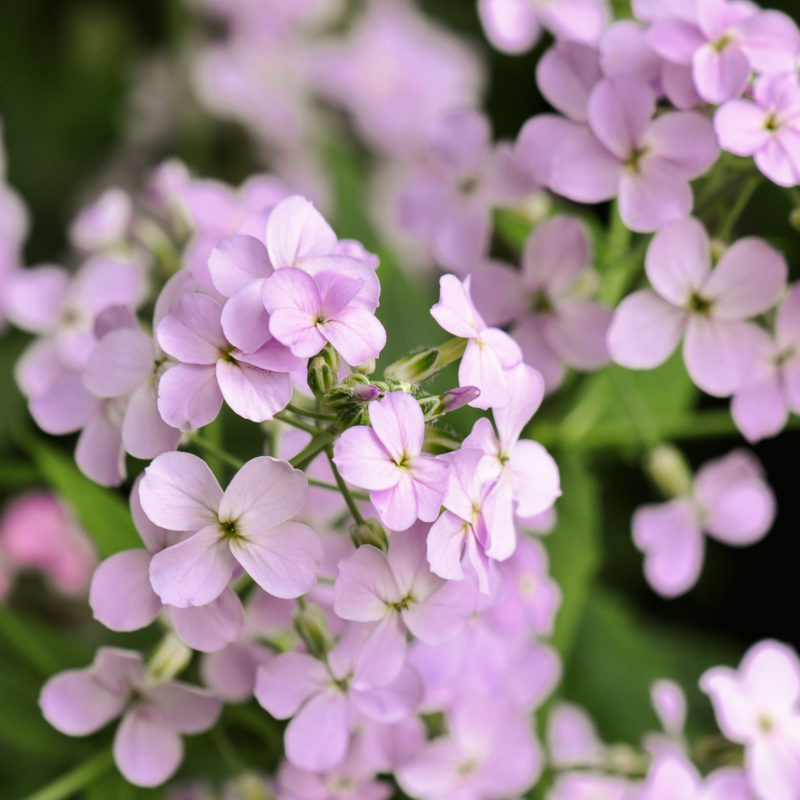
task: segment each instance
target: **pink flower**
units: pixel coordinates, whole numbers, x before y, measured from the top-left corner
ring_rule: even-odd
[[[472,275],[472,290],[482,313],[490,324],[511,326],[511,335],[519,344],[525,361],[541,371],[548,392],[557,388],[563,380],[567,365],[583,370],[595,370],[609,359],[605,338],[611,318],[610,310],[586,297],[585,285],[595,277],[591,265],[593,256],[590,238],[583,224],[575,218],[557,215],[536,228],[524,245],[521,272],[499,263],[486,264]]]
[[[156,786],[167,780],[177,769],[183,757],[183,748],[180,734],[199,734],[214,725],[221,709],[220,701],[202,689],[179,682],[152,684],[146,677],[140,653],[131,651],[105,647],[99,649],[91,667],[81,670],[68,670],[53,677],[43,687],[39,702],[45,718],[60,731],[70,736],[86,736],[98,730],[118,716],[123,715],[114,739],[113,752],[115,762],[125,778],[137,786]]]
[[[269,328],[273,336],[299,358],[308,358],[317,354],[329,342],[349,365],[355,366],[378,356],[386,343],[386,333],[380,322],[355,299],[363,285],[362,279],[343,276],[335,272],[321,272],[313,276],[297,268],[286,267],[278,270],[264,283],[262,298],[270,316]]]
[[[536,442],[520,438],[524,428],[540,405],[544,392],[542,377],[534,368],[521,364],[509,371],[510,402],[502,408],[494,409],[493,413],[497,434],[487,418],[478,419],[462,447],[480,449],[485,454],[480,464],[481,478],[488,483],[499,482],[507,487],[516,512],[522,518],[532,517],[549,509],[561,493],[558,467],[545,448]]]
[[[579,767],[601,767],[607,758],[605,746],[599,737],[592,719],[580,706],[562,701],[557,701],[550,712],[547,721],[546,742],[550,761],[555,768],[560,769]]]
[[[6,508],[0,521],[0,551],[7,560],[16,567],[40,569],[54,582],[57,588],[67,594],[78,594],[84,591],[96,559],[88,536],[77,524],[61,503],[53,495],[40,492],[21,497]]]
[[[779,308],[775,321],[774,336],[761,335],[753,371],[733,398],[731,406],[732,415],[738,427],[750,442],[778,434],[783,429],[790,410],[800,414],[800,285],[795,284]]]
[[[775,515],[775,500],[757,461],[745,451],[735,451],[725,457],[708,463],[697,473],[691,496],[678,498],[663,504],[641,507],[635,514],[633,520],[633,539],[637,547],[645,553],[645,575],[652,588],[663,596],[672,597],[688,591],[698,579],[704,556],[704,532],[718,540],[734,546],[745,546],[757,542],[769,531]]]
[[[644,784],[637,796],[640,800],[750,800],[752,794],[745,777],[740,770],[730,769],[717,770],[703,779],[696,768],[686,757],[675,752],[666,752],[659,755],[652,764]]]
[[[481,592],[489,595],[489,559],[504,560],[511,556],[516,546],[516,534],[511,513],[511,505],[493,483],[484,482],[480,476],[480,464],[484,454],[480,450],[470,448],[457,451],[450,456],[450,474],[448,488],[443,501],[444,511],[429,530],[427,556],[432,572],[448,580],[463,580],[465,575],[461,561],[466,560],[476,575]]]
[[[719,151],[711,122],[701,114],[694,112],[675,112],[664,114],[653,120],[656,104],[656,93],[638,78],[627,77],[614,80],[603,80],[593,89],[588,102],[588,126],[563,132],[564,141],[552,155],[548,181],[551,189],[573,200],[584,203],[597,203],[618,196],[620,214],[628,228],[647,233],[689,215],[694,199],[688,182],[701,174],[716,161]]]
[[[650,369],[662,363],[672,354],[685,331],[683,354],[687,369],[693,381],[707,393],[718,396],[730,395],[743,385],[752,367],[759,334],[746,320],[769,309],[776,301],[786,281],[787,269],[783,256],[759,238],[748,237],[732,244],[712,270],[708,236],[701,223],[691,218],[670,225],[654,237],[647,252],[646,271],[653,288],[635,292],[624,299],[617,309],[608,334],[609,351],[616,362],[633,369]]]
[[[322,558],[322,548],[318,537],[304,525],[287,521],[303,507],[307,487],[305,476],[287,463],[268,457],[251,459],[237,472],[224,493],[205,462],[190,453],[174,452],[159,455],[145,471],[139,488],[142,508],[153,523],[169,530],[192,532],[189,537],[157,553],[152,559],[150,573],[153,587],[163,602],[180,607],[205,605],[221,595],[239,563],[266,592],[278,597],[289,598],[300,596],[314,584]]]
[[[795,800],[800,782],[800,662],[794,650],[777,641],[765,640],[753,646],[743,658],[738,671],[725,667],[716,667],[702,674],[700,688],[710,696],[720,728],[726,737],[745,746],[745,769],[749,783],[759,796],[773,800]]]
[[[243,353],[228,342],[220,325],[221,308],[213,298],[197,293],[188,293],[178,299],[158,325],[156,335],[161,349],[181,363],[167,369],[161,377],[158,390],[158,409],[163,419],[172,426],[185,430],[202,427],[216,418],[224,399],[235,412],[244,418],[259,422],[270,419],[289,402],[292,392],[289,371],[303,369],[304,363],[276,341],[270,340],[254,353]]]
[[[85,251],[95,251],[109,248],[123,241],[129,231],[133,216],[133,206],[130,196],[123,190],[117,187],[109,187],[95,201],[81,210],[73,221],[69,231],[70,241],[77,247]]]
[[[468,405],[483,409],[501,407],[510,402],[509,377],[508,372],[522,361],[522,355],[518,346],[509,336],[499,329],[487,326],[475,307],[470,296],[470,276],[461,283],[454,275],[445,275],[440,278],[440,300],[431,308],[431,314],[442,328],[455,336],[467,339],[466,349],[460,363],[458,375],[460,386],[476,386],[482,393]]]
[[[401,788],[409,794],[429,800],[448,800],[452,798],[495,800],[523,793],[535,782],[542,768],[542,758],[527,716],[509,704],[495,699],[477,698],[460,703],[448,715],[449,736],[431,739],[420,755],[398,769],[396,775]]]
[[[556,778],[551,791],[548,795],[547,800],[633,800],[638,797],[634,784],[627,779],[598,773],[563,773]]]
[[[448,465],[441,459],[421,454],[425,425],[422,411],[414,398],[403,392],[390,392],[382,399],[369,404],[370,427],[358,426],[346,430],[336,442],[334,450],[334,460],[343,477],[352,484],[370,490],[370,499],[384,525],[393,530],[404,531],[418,519],[431,523],[437,518],[447,484]]]
[[[487,37],[498,50],[511,54],[523,53],[531,48],[539,38],[542,28],[547,29],[554,37],[588,43],[596,43],[608,22],[610,11],[606,0],[546,0],[533,3],[528,0],[478,0],[478,11]]]
[[[756,81],[753,90],[753,101],[738,99],[728,101],[717,110],[714,120],[714,126],[722,148],[741,156],[753,156],[758,169],[775,183],[784,186],[794,186],[800,183],[800,86],[795,72],[763,76]]]
[[[259,669],[255,692],[258,702],[273,716],[279,719],[293,718],[285,730],[285,749],[288,760],[298,768],[318,773],[332,769],[343,761],[347,753],[352,725],[362,717],[381,722],[392,723],[404,719],[416,709],[421,696],[420,680],[408,666],[388,685],[377,689],[353,685],[352,678],[366,630],[361,626],[350,626],[329,655],[325,663],[303,653],[283,653]]]
[[[397,215],[400,228],[424,241],[436,261],[445,268],[464,274],[488,252],[492,225],[490,209],[531,193],[537,186],[519,173],[509,145],[492,146],[490,125],[485,116],[473,109],[455,109],[444,113],[435,119],[428,132],[425,163],[405,181],[398,198]]]
[[[656,20],[648,33],[648,42],[664,59],[679,64],[691,65],[695,84],[702,98],[711,103],[720,103],[737,96],[745,89],[752,71],[774,73],[794,70],[800,50],[800,33],[791,18],[777,11],[762,11],[752,4],[735,2],[728,0],[698,0],[695,17],[691,19],[667,16]]]
[[[355,685],[382,686],[395,679],[405,663],[406,645],[406,629],[422,641],[435,645],[456,637],[474,610],[477,601],[471,586],[449,583],[431,574],[426,559],[426,526],[417,526],[410,531],[392,537],[387,555],[373,546],[362,546],[354,554],[339,562],[334,599],[334,611],[341,619],[378,623],[359,653],[354,676]]]

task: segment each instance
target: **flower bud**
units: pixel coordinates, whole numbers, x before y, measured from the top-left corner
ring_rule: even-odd
[[[658,488],[667,498],[672,498],[691,494],[692,475],[688,465],[682,453],[671,445],[659,445],[647,455],[644,466],[647,473]]]
[[[275,800],[275,796],[266,784],[263,778],[255,773],[246,772],[236,776],[233,780],[233,785],[236,797],[242,800]]]
[[[169,632],[164,636],[147,664],[147,674],[149,678],[158,683],[168,681],[180,673],[190,662],[193,652],[174,632]]]
[[[364,545],[371,545],[385,552],[388,551],[388,540],[384,528],[376,518],[370,517],[363,523],[356,523],[351,526],[350,531],[351,539],[356,548]]]
[[[352,368],[355,373],[359,373],[365,375],[370,375],[375,372],[377,364],[376,359],[373,358],[368,361],[353,367]]]
[[[324,657],[333,648],[333,638],[331,634],[327,619],[323,611],[318,605],[306,603],[294,612],[292,619],[295,630],[311,655],[317,658]]]
[[[329,344],[317,355],[311,358],[308,363],[307,382],[313,394],[317,397],[323,397],[338,384],[338,374],[341,364],[338,354]]]
[[[413,383],[420,383],[430,378],[448,365],[461,357],[465,351],[468,339],[457,337],[439,346],[418,352],[400,359],[387,367],[385,371],[386,378]]]
[[[463,386],[446,391],[439,397],[440,403],[440,408],[439,413],[442,414],[455,410],[469,404],[480,395],[480,389],[474,386]]]

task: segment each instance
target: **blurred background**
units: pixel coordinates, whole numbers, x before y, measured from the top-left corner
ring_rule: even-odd
[[[77,210],[108,184],[139,190],[144,173],[163,159],[177,155],[196,174],[237,184],[253,173],[270,169],[270,151],[257,143],[239,123],[210,114],[198,100],[189,75],[189,55],[198,44],[224,35],[223,24],[202,14],[198,5],[177,0],[29,0],[0,3],[0,108],[7,159],[7,179],[28,205],[33,226],[25,248],[25,263],[67,263],[66,229]],[[572,492],[570,515],[552,537],[554,568],[566,591],[589,598],[575,620],[561,696],[587,704],[607,741],[635,736],[654,722],[646,695],[651,678],[674,676],[688,688],[694,705],[690,730],[710,729],[710,706],[694,689],[699,673],[712,663],[737,662],[749,643],[772,636],[800,646],[797,604],[800,467],[800,432],[791,431],[755,447],[777,496],[779,513],[773,530],[761,543],[740,551],[711,541],[699,585],[681,599],[662,601],[647,587],[629,531],[633,508],[658,496],[643,475],[637,448],[598,449],[576,458],[568,452],[556,454],[565,474],[565,493]],[[0,798],[23,797],[96,748],[96,742],[63,738],[41,721],[34,703],[44,676],[55,669],[87,663],[97,642],[131,645],[149,641],[147,632],[113,636],[91,620],[81,592],[66,599],[40,575],[22,570],[0,608]],[[489,67],[484,102],[499,138],[514,138],[525,119],[546,108],[534,83],[534,67],[547,40],[526,56],[508,57],[491,50],[484,40],[472,0],[426,0],[423,11],[468,41]],[[52,485],[60,463],[71,458],[72,436],[51,443],[46,454],[11,377],[13,364],[27,341],[23,334],[8,330],[0,340],[0,490],[6,505],[23,492]],[[800,263],[800,235],[788,222],[794,198],[765,181],[742,216],[737,235],[758,232],[786,253],[795,280]],[[329,204],[339,235],[364,235],[364,222],[351,188],[374,156],[352,136],[344,137],[346,158],[326,168],[342,171]],[[428,322],[394,313],[408,291],[420,316],[426,312],[436,276],[435,270],[408,280],[396,266],[396,291],[384,295],[384,311],[393,326],[403,324],[408,345],[431,344],[418,338]],[[67,482],[81,499],[80,521],[92,516],[96,525],[117,524],[120,505],[108,506],[91,483],[61,474],[54,482],[63,493]],[[739,436],[680,442],[694,467],[744,444]],[[108,783],[97,798],[155,796],[159,794]],[[771,4],[800,19],[795,0],[774,0]],[[201,747],[182,769],[186,775],[206,756]],[[563,526],[571,526],[573,537],[565,545],[555,542]],[[560,411],[556,401],[542,413],[556,416]]]

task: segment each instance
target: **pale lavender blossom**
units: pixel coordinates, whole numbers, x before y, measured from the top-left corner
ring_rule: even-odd
[[[542,769],[542,757],[527,716],[510,704],[487,698],[475,698],[461,703],[448,713],[449,735],[430,740],[420,755],[397,770],[396,777],[402,789],[413,796],[423,797],[427,800],[499,800],[525,791],[534,784]]]
[[[654,22],[647,35],[649,44],[666,60],[683,65],[691,65],[695,85],[701,97],[709,103],[720,103],[740,95],[748,83],[751,72],[768,73],[788,72],[795,69],[800,50],[800,33],[792,19],[781,12],[760,10],[755,4],[723,0],[698,0],[694,18],[664,16]]]
[[[761,239],[749,236],[734,243],[712,268],[708,235],[700,221],[690,218],[666,227],[654,237],[647,252],[646,271],[653,288],[637,291],[625,298],[616,310],[608,335],[608,344],[613,360],[631,369],[650,369],[666,361],[684,335],[683,354],[688,372],[695,384],[709,394],[726,397],[738,390],[749,377],[759,340],[759,331],[746,320],[766,311],[774,305],[786,281],[787,267],[782,255]]]
[[[511,335],[520,346],[524,360],[542,373],[548,393],[554,391],[563,381],[566,365],[583,370],[596,370],[608,361],[609,356],[605,341],[612,315],[609,309],[588,297],[584,287],[591,284],[596,277],[591,265],[593,257],[591,241],[583,224],[574,217],[555,216],[536,228],[525,242],[520,271],[498,262],[487,263],[472,274],[472,291],[481,312],[490,325],[510,325]]]
[[[339,562],[334,597],[334,612],[343,619],[377,624],[359,653],[354,676],[355,686],[382,686],[394,680],[403,668],[406,656],[406,629],[421,641],[436,645],[451,639],[459,634],[476,607],[477,600],[473,586],[467,583],[447,582],[431,573],[426,560],[426,542],[427,526],[418,525],[410,530],[393,536],[386,554],[370,545],[360,547],[354,554]]]
[[[610,18],[610,11],[607,0],[478,0],[478,10],[486,36],[498,50],[511,54],[519,54],[528,50],[536,43],[544,29],[552,33],[555,38],[592,44],[599,39]]]
[[[454,275],[445,275],[440,278],[440,300],[431,309],[431,314],[442,328],[455,336],[467,339],[466,349],[460,363],[458,374],[460,386],[476,386],[482,393],[468,405],[483,409],[502,407],[510,401],[509,372],[522,361],[522,355],[518,346],[507,334],[497,328],[489,327],[477,310],[471,298],[471,276],[467,276],[462,283]]]
[[[748,781],[757,796],[777,800],[795,800],[800,782],[800,662],[795,651],[787,645],[771,640],[762,640],[747,651],[737,671],[727,667],[715,667],[702,674],[699,687],[710,696],[721,731],[729,740],[745,745],[745,770]]]
[[[42,689],[39,704],[48,722],[65,734],[73,736],[86,736],[100,729],[117,717],[122,717],[114,738],[113,751],[115,762],[125,778],[137,786],[156,786],[167,780],[177,769],[183,757],[181,734],[198,734],[214,726],[221,709],[221,702],[206,690],[180,682],[155,683],[146,675],[141,655],[132,651],[105,647],[99,649],[91,668],[63,672],[50,679]]]
[[[600,738],[593,721],[586,711],[578,705],[560,700],[555,703],[547,718],[546,741],[549,761],[556,768],[562,770],[578,767],[600,768],[605,763],[607,755],[605,745]]]
[[[327,771],[342,763],[347,753],[352,726],[361,718],[390,723],[402,720],[415,710],[421,697],[421,687],[416,673],[407,665],[389,685],[378,688],[364,687],[360,689],[351,681],[360,650],[368,630],[362,626],[350,626],[324,662],[304,653],[283,653],[259,669],[255,692],[257,701],[277,719],[292,718],[285,732],[285,749],[288,760],[298,768],[314,772]]]
[[[460,581],[465,579],[464,563],[476,574],[481,592],[488,595],[490,560],[502,561],[510,557],[516,546],[517,537],[510,504],[504,495],[511,488],[482,480],[479,466],[484,456],[481,450],[466,447],[450,455],[449,484],[443,501],[444,511],[429,530],[427,556],[432,571],[444,579]]]
[[[569,772],[558,775],[552,787],[545,796],[547,800],[638,800],[637,789],[633,782],[625,778],[598,773],[584,772]]]
[[[222,309],[215,299],[201,293],[187,293],[177,299],[158,325],[156,336],[162,350],[179,362],[165,371],[161,376],[158,387],[158,410],[166,423],[182,430],[194,429],[210,423],[219,413],[223,400],[240,416],[258,422],[270,419],[290,401],[292,392],[290,371],[304,368],[305,363],[272,338],[253,353],[244,353],[226,340],[220,321]]]
[[[157,553],[151,561],[150,571],[152,586],[163,602],[180,607],[206,605],[221,595],[230,581],[238,564],[267,592],[277,597],[292,598],[303,594],[315,583],[322,556],[322,546],[317,536],[305,525],[289,521],[304,505],[307,486],[304,474],[284,462],[268,457],[252,458],[236,473],[224,493],[208,466],[196,456],[180,452],[160,454],[146,470],[139,487],[142,508],[153,523],[169,530],[191,532],[189,537]]]
[[[652,763],[646,779],[637,796],[637,800],[751,800],[752,794],[744,775],[739,769],[723,769],[714,771],[704,779],[696,768],[686,757],[674,752],[667,752],[659,755]]]
[[[153,524],[143,511],[139,497],[139,480],[129,496],[132,518],[146,548],[120,551],[107,558],[97,567],[92,578],[89,597],[89,604],[95,618],[111,630],[124,632],[137,630],[151,624],[164,608],[176,632],[185,643],[194,649],[206,652],[218,651],[236,639],[243,626],[243,609],[237,596],[229,587],[208,604],[183,608],[163,604],[150,583],[150,564],[153,555],[186,538],[187,534],[163,529]]]
[[[70,240],[75,247],[85,251],[95,251],[107,249],[122,243],[129,232],[133,218],[133,205],[130,195],[119,187],[109,187],[92,203],[82,208],[71,224],[69,232]]]
[[[789,412],[800,413],[800,285],[794,284],[779,308],[775,318],[774,333],[771,338],[765,331],[761,336],[753,371],[732,399],[731,411],[738,428],[748,440],[752,442],[778,434],[786,424]]]
[[[721,147],[740,156],[753,156],[758,169],[776,184],[783,186],[794,186],[800,183],[800,87],[796,72],[763,76],[756,81],[753,90],[753,100],[737,99],[728,101],[717,110],[714,120],[714,125]]]
[[[606,79],[597,84],[590,95],[587,108],[588,126],[575,127],[563,132],[564,140],[549,157],[550,163],[548,185],[554,191],[578,202],[595,203],[618,197],[620,215],[629,229],[642,232],[654,231],[689,214],[692,208],[693,197],[689,182],[700,175],[717,160],[719,150],[711,122],[702,114],[690,111],[670,112],[653,119],[657,97],[651,87],[635,76],[612,80]]]
[[[663,596],[674,597],[687,591],[697,582],[704,558],[704,533],[724,543],[739,547],[753,544],[765,536],[772,525],[775,513],[775,500],[756,459],[745,451],[734,451],[725,457],[709,462],[697,473],[690,495],[679,497],[663,504],[645,506],[638,509],[633,518],[633,539],[637,547],[645,553],[645,575],[652,588]]]
[[[465,274],[488,253],[492,227],[491,210],[532,193],[538,187],[517,169],[513,152],[508,144],[492,146],[490,123],[484,115],[473,109],[452,109],[438,116],[428,129],[422,165],[405,180],[397,200],[397,218],[401,228],[425,243],[433,258],[443,268]]]
[[[382,399],[374,401],[368,405],[370,426],[358,426],[347,429],[334,444],[334,460],[343,477],[352,484],[370,490],[370,499],[384,525],[394,531],[404,531],[419,519],[425,522],[433,522],[438,516],[447,484],[448,463],[443,459],[422,454],[425,425],[423,414],[418,402],[410,395],[403,392],[389,392]]]

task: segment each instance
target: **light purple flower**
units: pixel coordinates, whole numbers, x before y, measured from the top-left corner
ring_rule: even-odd
[[[610,310],[587,297],[583,287],[595,277],[591,264],[593,256],[591,242],[585,227],[575,218],[557,215],[536,228],[526,241],[522,257],[522,270],[516,270],[499,263],[488,263],[472,274],[472,292],[487,322],[494,325],[511,325],[511,334],[520,347],[524,360],[542,373],[548,393],[555,390],[564,379],[565,364],[582,370],[595,370],[609,359],[605,338],[611,319]]]
[[[130,197],[124,190],[117,187],[109,187],[95,201],[81,210],[71,224],[69,234],[71,244],[85,251],[96,251],[110,248],[122,242],[128,233],[133,217],[133,205]]]
[[[458,374],[460,386],[476,386],[482,393],[468,405],[482,409],[502,407],[510,401],[509,377],[508,372],[522,361],[522,355],[518,346],[508,335],[499,329],[487,326],[471,300],[470,275],[461,282],[454,275],[445,275],[440,278],[440,300],[431,308],[431,314],[442,328],[455,336],[468,339],[465,351],[460,363]]]
[[[145,545],[145,549],[125,550],[114,554],[102,562],[95,571],[91,583],[89,601],[94,617],[111,630],[126,632],[140,629],[152,623],[163,608],[180,638],[191,648],[205,652],[218,651],[237,638],[244,623],[242,607],[237,595],[229,587],[208,604],[183,608],[165,605],[154,591],[150,581],[150,567],[152,556],[169,546],[187,538],[187,534],[163,529],[153,524],[145,514],[139,501],[139,480],[130,495],[130,506],[133,519]]]
[[[735,451],[728,455],[706,464],[697,474],[690,497],[680,497],[663,504],[645,506],[637,510],[633,519],[633,539],[637,547],[645,553],[645,575],[652,588],[663,596],[673,597],[688,591],[698,579],[704,556],[704,532],[718,540],[734,546],[747,546],[760,540],[770,529],[775,515],[775,500],[756,459],[744,451]]]
[[[479,466],[482,480],[488,483],[496,482],[506,485],[516,513],[523,518],[536,516],[550,508],[561,493],[559,472],[556,463],[543,446],[536,442],[521,438],[524,428],[540,405],[544,392],[542,377],[534,368],[522,363],[508,373],[511,399],[507,405],[493,410],[496,432],[487,418],[478,419],[462,447],[479,449],[485,454]]]
[[[593,721],[584,709],[572,703],[557,701],[550,712],[547,720],[546,739],[549,761],[557,769],[565,769],[577,767],[602,767],[607,757],[605,746],[599,737]]]
[[[362,546],[354,554],[339,562],[334,597],[334,611],[340,618],[361,622],[377,623],[359,654],[354,677],[355,685],[382,686],[395,679],[405,663],[407,630],[422,641],[435,645],[456,637],[476,607],[476,598],[473,587],[468,584],[447,582],[431,573],[426,560],[426,540],[427,526],[416,526],[410,530],[392,537],[387,555],[373,546]]]
[[[425,423],[419,404],[412,396],[403,392],[392,392],[368,405],[370,426],[358,426],[345,430],[334,446],[334,460],[343,477],[352,484],[370,490],[370,499],[384,525],[393,530],[400,531],[406,530],[418,519],[432,523],[438,516],[447,483],[448,464],[442,459],[422,454]]]
[[[407,666],[390,685],[378,688],[359,688],[353,684],[352,679],[361,646],[368,631],[362,626],[351,626],[329,654],[325,663],[303,653],[283,653],[259,669],[255,692],[257,701],[278,720],[293,717],[285,732],[285,751],[290,762],[301,769],[316,772],[331,770],[342,762],[346,755],[352,726],[362,717],[381,722],[398,722],[414,711],[421,697],[421,687],[416,673]]]
[[[800,33],[792,19],[781,12],[760,10],[754,4],[720,0],[697,0],[696,15],[691,21],[684,18],[667,16],[655,21],[648,33],[648,42],[664,59],[679,64],[691,65],[696,88],[703,99],[711,103],[720,103],[738,96],[745,89],[752,71],[767,73],[787,72],[795,69],[800,50]]]
[[[610,10],[606,0],[478,0],[478,10],[486,36],[498,50],[511,54],[523,53],[531,48],[539,38],[543,27],[557,38],[593,44],[598,40],[610,17]]]
[[[346,363],[355,366],[378,356],[386,343],[386,332],[378,319],[355,299],[364,284],[361,279],[326,271],[311,275],[301,269],[286,267],[276,271],[263,285],[262,301],[270,315],[269,328],[272,335],[299,358],[308,358],[317,354],[329,342]]]
[[[675,752],[666,752],[659,755],[651,765],[646,779],[637,796],[637,800],[751,800],[752,794],[744,775],[739,769],[721,769],[713,772],[703,779],[695,766],[684,756]]]
[[[744,657],[738,670],[716,666],[702,675],[700,687],[711,699],[720,728],[726,737],[745,746],[745,769],[748,780],[758,796],[775,800],[795,800],[800,782],[800,662],[794,650],[778,641],[763,640],[752,647]]]
[[[476,53],[448,30],[431,22],[409,0],[378,0],[369,3],[346,37],[341,37],[334,45],[318,48],[310,61],[310,72],[316,88],[326,99],[349,112],[359,133],[367,142],[381,151],[397,155],[413,153],[421,140],[422,133],[436,116],[449,108],[475,105],[483,89],[484,71]]]
[[[448,716],[449,736],[431,739],[420,755],[397,770],[396,777],[402,789],[409,794],[429,800],[449,800],[453,798],[468,800],[497,800],[525,792],[535,781],[541,770],[542,757],[527,716],[509,704],[493,698],[476,698],[462,702],[451,710]]]
[[[781,305],[775,319],[774,335],[762,334],[753,370],[743,385],[733,397],[731,409],[734,420],[746,438],[751,442],[775,435],[781,431],[786,423],[789,411],[800,413],[800,285],[795,284]]]
[[[688,372],[695,384],[709,394],[723,397],[734,393],[748,378],[759,341],[759,331],[744,321],[767,310],[774,305],[786,281],[787,269],[783,256],[761,239],[750,237],[739,240],[729,248],[712,270],[708,235],[700,222],[692,218],[668,226],[654,237],[647,252],[646,273],[654,288],[635,292],[624,299],[617,309],[608,334],[608,345],[613,359],[624,366],[635,369],[651,369],[667,360],[685,333],[683,353]]]
[[[472,448],[458,450],[450,456],[450,471],[448,488],[443,501],[444,512],[429,530],[427,555],[431,570],[444,579],[460,581],[466,576],[461,562],[466,561],[477,577],[481,592],[489,595],[489,559],[504,560],[511,556],[516,546],[516,533],[511,512],[511,504],[504,495],[508,487],[495,487],[495,483],[483,481],[480,476],[480,464],[483,458],[482,451]]]
[[[163,602],[180,607],[205,605],[220,596],[228,584],[238,563],[267,592],[277,597],[290,598],[300,596],[314,584],[322,558],[322,546],[317,536],[303,524],[287,521],[303,507],[307,485],[304,474],[288,464],[269,457],[252,458],[234,476],[224,493],[206,463],[192,454],[173,452],[159,455],[146,470],[140,485],[140,498],[143,509],[153,523],[169,530],[192,532],[189,537],[157,553],[151,560],[151,584]]]
[[[572,132],[566,131],[563,143],[552,153],[548,184],[553,191],[578,202],[595,203],[618,197],[620,216],[631,230],[643,232],[654,231],[689,214],[692,208],[693,198],[689,182],[703,173],[717,159],[719,150],[710,119],[697,112],[670,112],[653,119],[656,106],[656,93],[640,79],[629,77],[602,81],[593,89],[588,102],[588,127],[573,127]]]
[[[424,163],[405,182],[400,191],[397,206],[397,217],[401,229],[425,242],[434,260],[444,268],[464,274],[488,252],[492,225],[491,209],[530,194],[538,187],[518,170],[510,146],[503,144],[492,147],[490,124],[484,115],[474,109],[453,109],[436,118],[428,131]]]
[[[793,72],[774,75],[763,76],[757,80],[753,88],[753,100],[736,99],[728,101],[717,110],[714,120],[714,126],[722,148],[741,156],[753,156],[758,169],[775,183],[784,186],[794,186],[800,183],[800,87],[797,74]]]
[[[156,786],[167,780],[177,769],[183,757],[183,747],[180,735],[201,733],[213,726],[221,710],[221,702],[207,691],[181,682],[151,683],[146,676],[141,656],[138,652],[105,647],[98,650],[92,666],[86,669],[62,672],[49,680],[42,689],[39,703],[46,720],[60,731],[72,736],[88,736],[122,714],[122,718],[115,735],[113,748],[114,760],[125,778],[137,786]]]
[[[633,782],[621,777],[611,776],[602,773],[580,772],[573,773],[561,773],[555,780],[552,788],[546,796],[546,800],[637,800],[636,788]]]
[[[210,423],[218,414],[224,398],[231,409],[244,418],[259,422],[270,419],[290,401],[292,392],[290,371],[304,368],[305,364],[275,340],[270,340],[253,353],[243,353],[228,342],[220,325],[221,307],[213,298],[197,293],[188,293],[179,298],[159,324],[156,333],[160,347],[180,363],[167,369],[160,378],[158,389],[158,409],[163,419],[172,426],[184,430],[194,429]]]

